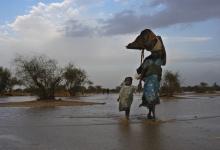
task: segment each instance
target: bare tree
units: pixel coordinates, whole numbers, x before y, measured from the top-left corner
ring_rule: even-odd
[[[54,94],[57,87],[58,87],[62,80],[62,69],[59,68],[56,61],[47,57],[43,55],[39,56],[34,56],[30,57],[24,56],[17,56],[14,60],[16,67],[16,71],[17,75],[26,87],[30,88],[39,98],[39,100],[49,99],[53,99],[55,98]]]

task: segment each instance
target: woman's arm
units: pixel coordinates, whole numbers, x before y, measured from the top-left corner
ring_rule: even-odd
[[[146,60],[145,58],[145,60],[140,66],[137,70],[137,72],[139,75],[139,79],[142,80],[143,80],[148,69],[149,64],[150,64],[149,60]]]

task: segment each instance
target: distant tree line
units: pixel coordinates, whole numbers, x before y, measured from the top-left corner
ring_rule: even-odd
[[[181,91],[188,92],[205,93],[215,93],[216,91],[220,91],[220,84],[219,86],[216,82],[214,83],[212,84],[214,85],[209,85],[209,84],[205,82],[201,82],[199,85],[189,86],[185,86],[181,88],[183,90]]]
[[[6,68],[0,67],[0,95],[9,95],[14,92],[21,93],[30,93],[34,95],[38,96],[39,100],[50,99],[54,99],[57,93],[68,93],[69,96],[74,96],[78,94],[82,94],[103,93],[101,94],[118,93],[121,86],[118,86],[114,89],[103,88],[102,86],[98,85],[93,85],[93,82],[89,80],[86,71],[78,67],[74,66],[74,64],[70,63],[63,67],[59,66],[56,60],[50,58],[44,55],[34,56],[30,57],[26,56],[17,56],[14,60],[15,72],[14,76],[10,70]],[[177,93],[184,92],[193,92],[200,93],[220,91],[220,86],[216,83],[210,86],[206,82],[201,82],[200,85],[181,87],[180,74],[167,70],[163,73],[161,84],[160,95],[170,97]],[[14,89],[15,85],[19,88]]]
[[[86,71],[78,67],[74,66],[74,64],[70,63],[63,67],[59,66],[56,60],[50,58],[44,55],[38,56],[18,56],[14,59],[13,63],[15,67],[15,73],[13,76],[10,70],[6,68],[0,67],[0,95],[13,95],[13,93],[28,93],[38,96],[38,100],[45,100],[54,99],[57,93],[68,93],[68,96],[76,96],[77,94],[94,93],[104,93],[102,94],[109,93],[118,92],[119,90],[118,88],[114,89],[109,89],[103,88],[99,85],[93,85],[93,82],[89,80]],[[14,89],[14,87],[18,87]]]

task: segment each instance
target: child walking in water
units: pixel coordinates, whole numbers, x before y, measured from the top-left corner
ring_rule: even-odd
[[[125,115],[128,120],[129,120],[130,108],[133,101],[133,93],[135,92],[135,88],[132,84],[132,77],[126,77],[124,81],[123,85],[120,91],[118,100],[119,102],[119,111],[125,111]]]

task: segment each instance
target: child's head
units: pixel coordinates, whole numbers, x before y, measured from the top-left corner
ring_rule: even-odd
[[[132,77],[126,77],[124,81],[125,85],[129,86],[132,85]]]

